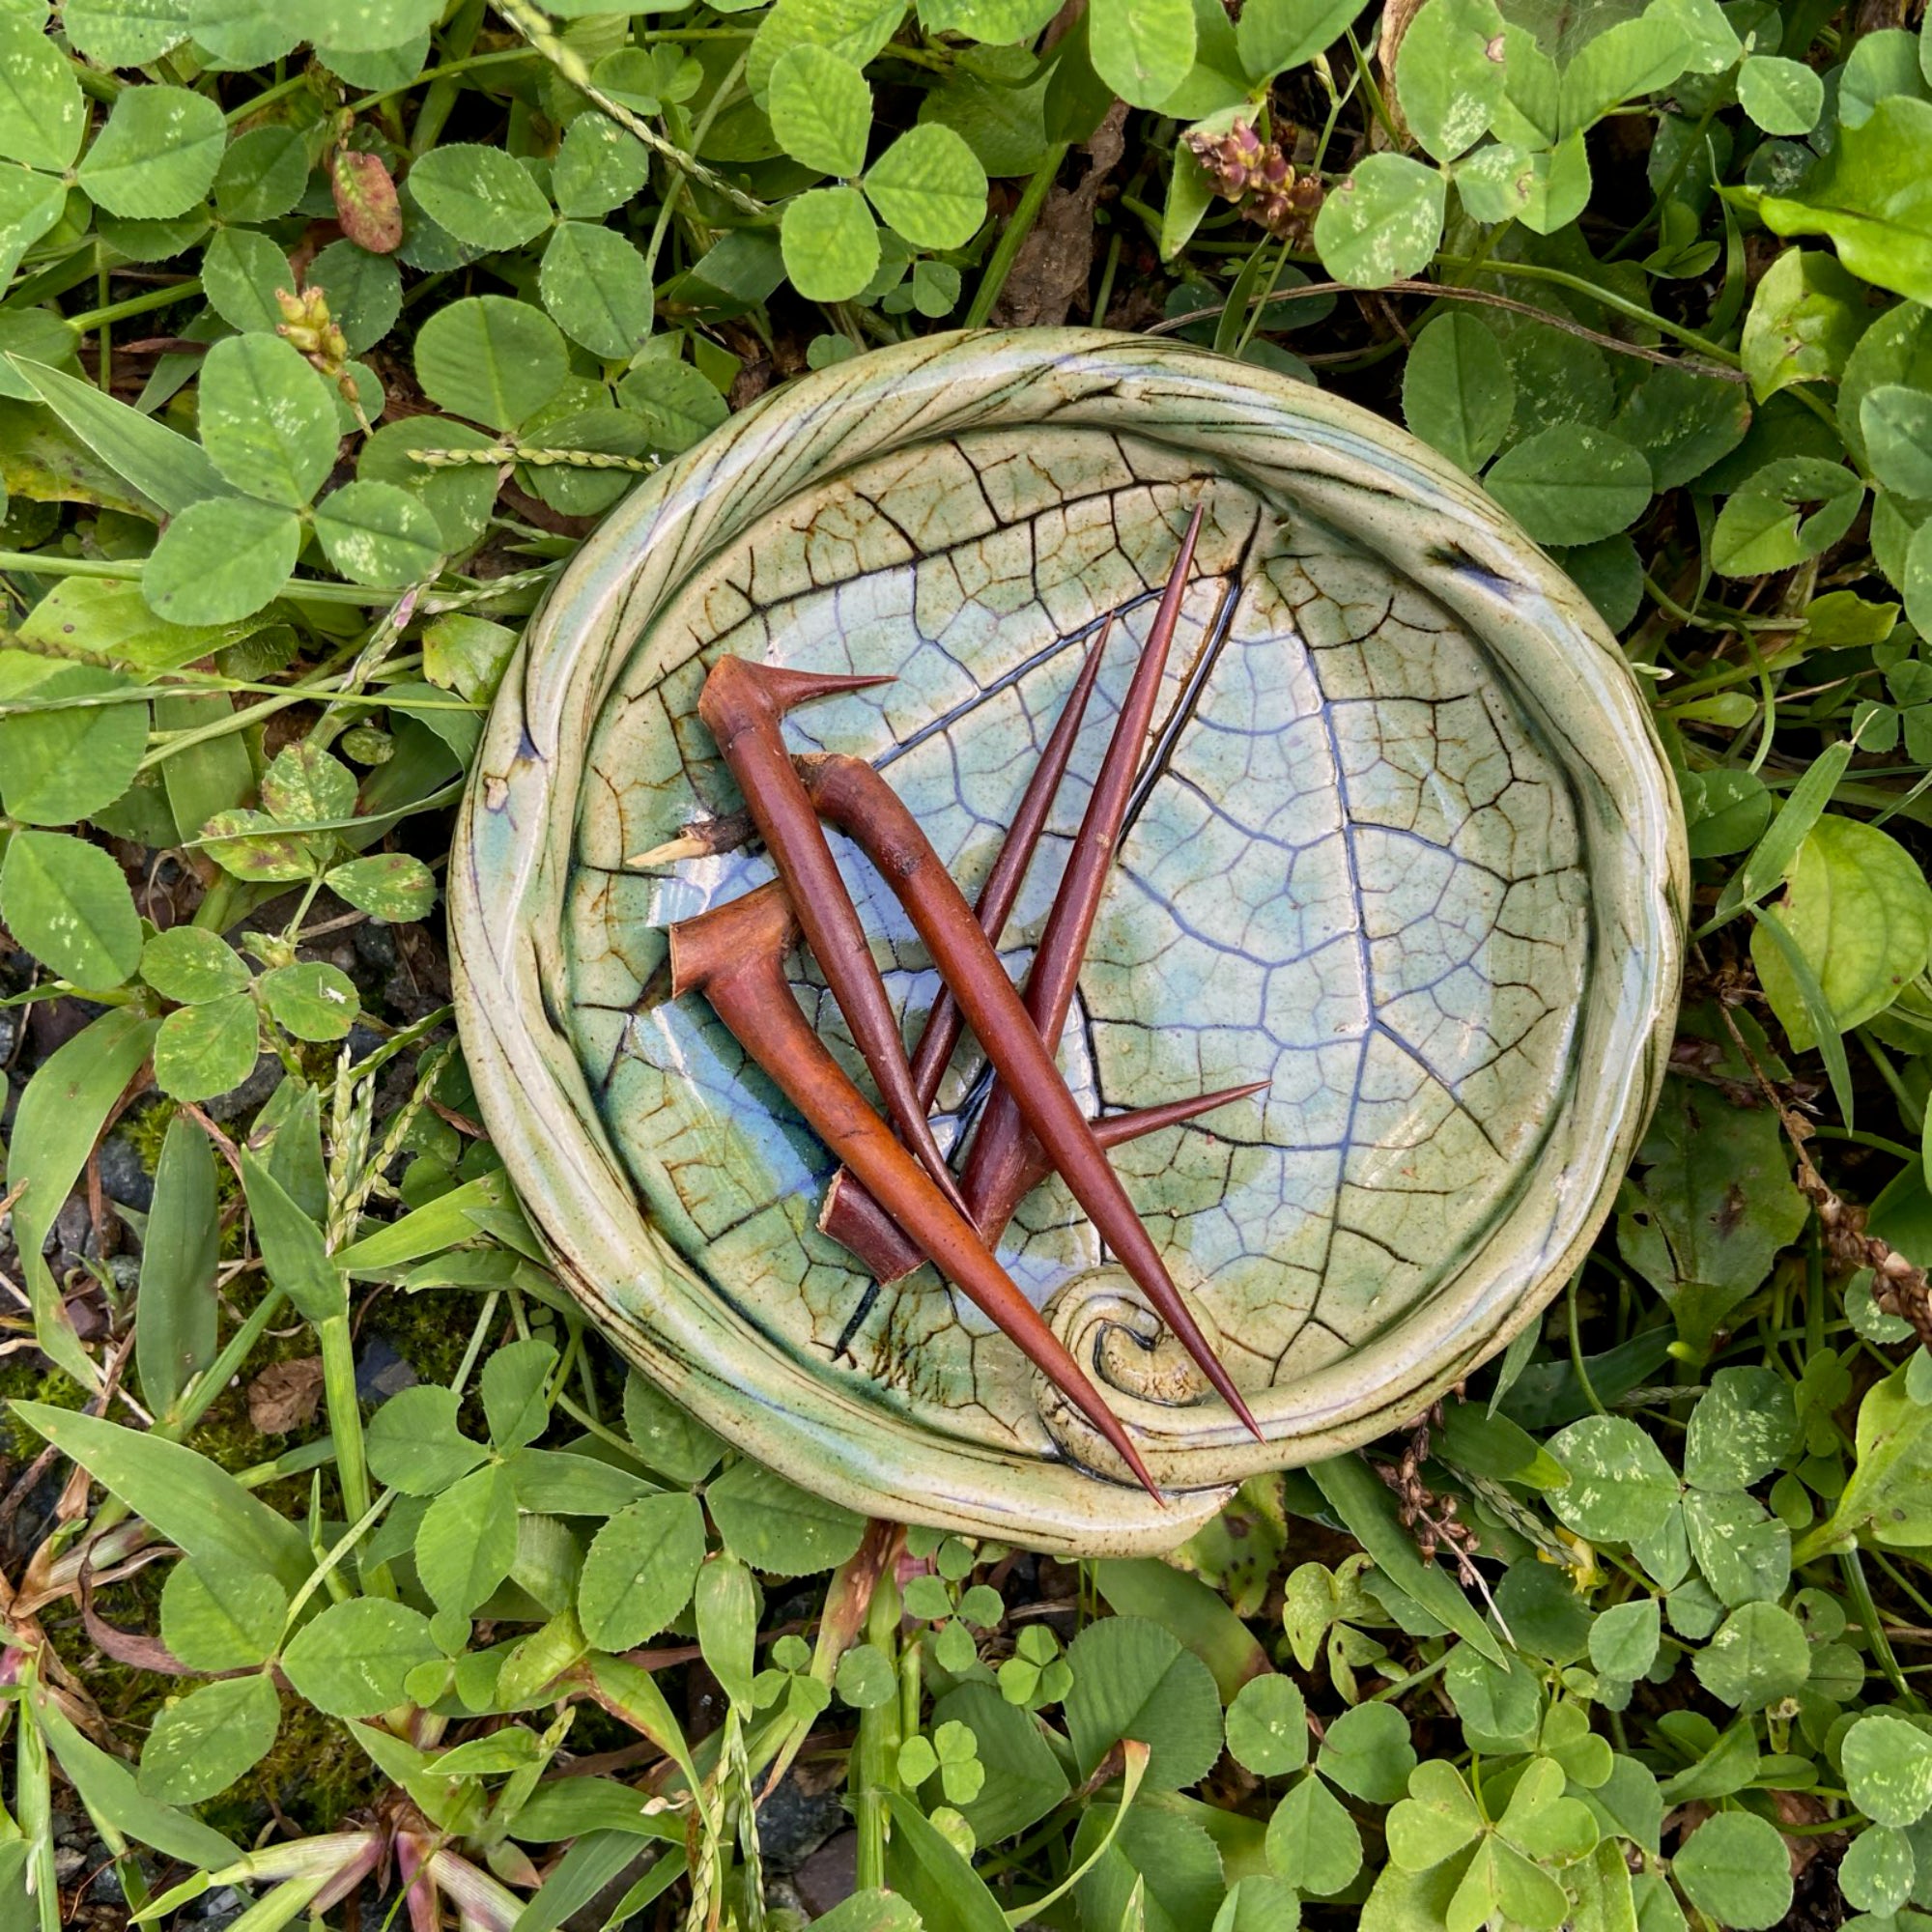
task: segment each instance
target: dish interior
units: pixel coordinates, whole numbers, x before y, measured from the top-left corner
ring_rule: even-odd
[[[1027,1364],[929,1268],[881,1290],[814,1224],[832,1158],[698,999],[666,1000],[667,927],[773,876],[755,843],[649,870],[632,861],[741,800],[696,712],[705,668],[723,651],[802,669],[894,673],[895,683],[799,709],[783,726],[794,751],[842,751],[873,761],[908,804],[970,899],[977,893],[1098,624],[1118,612],[1081,739],[1000,952],[1022,980],[1158,594],[1194,503],[1208,509],[1146,760],[1060,1057],[1091,1114],[1268,1077],[1265,1093],[1115,1151],[1113,1158],[1173,1275],[1243,1388],[1284,1392],[1423,1306],[1506,1212],[1530,1174],[1571,1072],[1591,939],[1576,802],[1562,769],[1482,643],[1411,582],[1288,502],[1132,437],[1036,426],[905,447],[811,489],[707,561],[649,621],[595,724],[567,894],[570,1037],[641,1205],[714,1292],[781,1348],[879,1403],[998,1446],[1050,1453]],[[1036,1189],[997,1246],[1002,1262],[1037,1303],[1103,1259],[1093,1229],[1057,1180]],[[911,1041],[938,985],[907,918],[862,859],[835,835],[833,841]],[[987,1082],[969,1036],[940,1093],[942,1144],[968,1128]],[[789,964],[796,996],[863,1087],[867,1078],[821,980],[803,952]]]

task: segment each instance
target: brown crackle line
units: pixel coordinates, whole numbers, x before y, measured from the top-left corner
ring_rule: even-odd
[[[895,1013],[861,923],[821,827],[791,765],[779,724],[785,712],[812,699],[893,682],[893,677],[799,672],[725,655],[714,662],[698,698],[699,716],[715,739],[785,885],[801,926],[901,1138],[912,1149],[935,1184],[962,1216],[971,1217],[918,1095]]]
[[[782,882],[777,881],[669,928],[673,997],[701,991],[721,1020],[825,1142],[919,1243],[925,1255],[983,1311],[1064,1396],[1084,1413],[1158,1502],[1161,1494],[1123,1427],[1059,1339],[961,1216],[871,1108],[807,1021],[785,978],[784,960],[802,925]]]

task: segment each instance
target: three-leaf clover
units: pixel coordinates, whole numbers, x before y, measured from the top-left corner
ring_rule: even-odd
[[[334,466],[341,429],[335,397],[317,371],[280,336],[253,332],[218,341],[205,358],[199,389],[202,446],[230,493],[189,502],[167,525],[142,571],[143,592],[156,614],[179,623],[216,624],[245,618],[278,594],[295,570],[306,529],[313,529],[332,566],[354,582],[393,588],[435,574],[442,554],[441,531],[422,504],[396,485],[365,481],[345,484],[311,508],[312,500]]]
[[[1072,1672],[1062,1655],[1060,1642],[1054,1633],[1042,1624],[1028,1624],[1018,1633],[1014,1654],[1000,1664],[997,1674],[1000,1690],[1007,1701],[1032,1710],[1062,1701],[1072,1685]]]
[[[869,166],[866,165],[872,108],[870,88],[854,62],[826,47],[805,44],[788,48],[772,68],[767,102],[775,136],[803,166],[839,179],[839,185],[809,189],[786,202],[780,228],[785,270],[800,295],[823,302],[846,301],[866,292],[882,265],[879,219],[911,247],[943,250],[964,247],[986,216],[986,170],[959,132],[938,122],[922,123],[899,135]],[[946,285],[928,278],[929,299],[938,300]]]
[[[202,829],[202,845],[228,872],[247,881],[272,883],[319,880],[345,901],[378,919],[401,923],[424,918],[435,901],[435,881],[427,867],[410,855],[397,853],[346,857],[356,812],[357,784],[348,766],[305,740],[279,753],[261,781],[261,809],[235,808],[213,815]],[[302,1037],[337,1037],[330,1034]]]
[[[980,1794],[985,1781],[986,1768],[979,1759],[976,1736],[968,1725],[955,1719],[940,1723],[929,1741],[923,1734],[908,1738],[899,1747],[895,1769],[901,1781],[908,1789],[917,1788],[937,1773],[947,1801],[955,1805],[971,1804]]]

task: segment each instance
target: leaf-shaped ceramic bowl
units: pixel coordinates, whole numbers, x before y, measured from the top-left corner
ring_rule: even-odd
[[[1675,1008],[1685,868],[1676,793],[1619,652],[1577,589],[1467,479],[1404,433],[1318,390],[1181,345],[1097,332],[1036,330],[937,337],[865,356],[787,384],[639,486],[574,560],[505,679],[479,755],[450,871],[462,1033],[485,1120],[566,1282],[619,1349],[707,1424],[794,1480],[859,1509],[1069,1551],[1123,1551],[1172,1546],[1248,1473],[1334,1454],[1409,1418],[1536,1316],[1591,1240],[1647,1114]],[[1257,1445],[1163,1333],[1056,1181],[1034,1193],[999,1247],[1174,1493],[1158,1508],[995,1330],[927,1269],[880,1290],[814,1224],[831,1159],[699,1001],[666,999],[666,927],[771,876],[753,843],[649,869],[636,859],[740,803],[696,710],[706,664],[721,651],[809,669],[895,673],[896,683],[794,713],[792,745],[861,754],[886,772],[971,895],[985,871],[1097,621],[1123,612],[1081,744],[1003,949],[1022,974],[1178,534],[1197,500],[1207,518],[1149,755],[1062,1057],[1090,1108],[1150,1104],[1266,1076],[1266,1093],[1115,1153],[1140,1212],[1266,1434]],[[846,872],[910,1031],[937,983],[897,905],[848,851]],[[856,1067],[822,982],[802,956],[792,979],[815,1023]],[[940,1097],[949,1131],[984,1089],[969,1043]]]

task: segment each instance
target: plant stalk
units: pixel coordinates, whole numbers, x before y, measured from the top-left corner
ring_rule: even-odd
[[[861,1712],[854,1753],[853,1800],[857,1838],[857,1889],[884,1889],[888,1809],[885,1797],[894,1786],[893,1764],[900,1738],[900,1715],[896,1696]],[[895,1577],[883,1575],[872,1596],[866,1635],[894,1663],[896,1677],[900,1595]]]
[[[354,1342],[348,1312],[327,1316],[316,1328],[324,1374],[325,1400],[336,1449],[336,1464],[346,1519],[358,1523],[371,1510],[372,1497],[355,1376]],[[384,1566],[377,1566],[361,1577],[365,1595],[393,1597],[395,1588]]]

